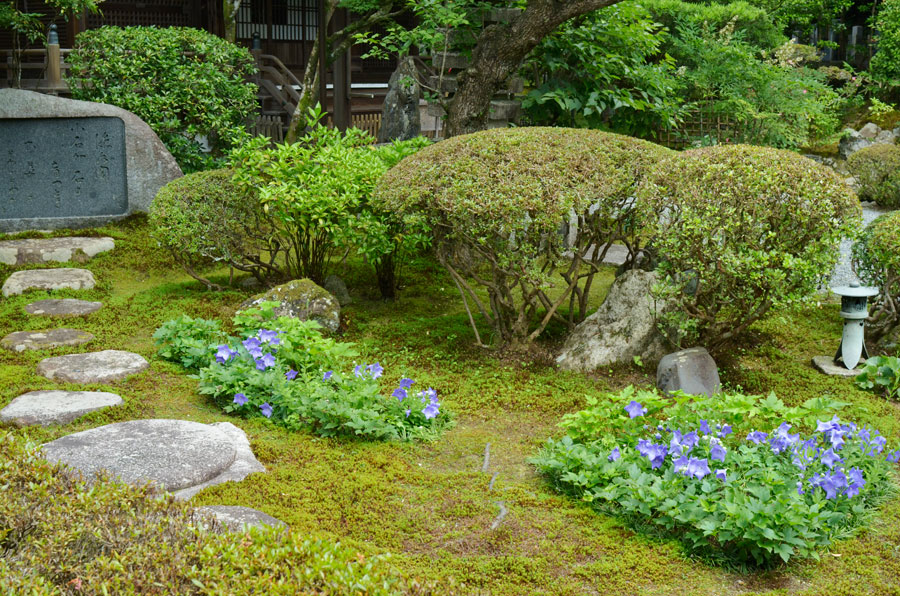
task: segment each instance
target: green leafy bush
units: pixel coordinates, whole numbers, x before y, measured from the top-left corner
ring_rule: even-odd
[[[894,208],[900,207],[900,146],[888,144],[876,144],[857,151],[848,158],[847,165],[851,173],[857,180],[860,186],[859,195],[863,200],[871,200],[882,206]]]
[[[374,185],[386,170],[404,156],[413,153],[428,142],[424,139],[398,142],[388,147],[374,148],[372,137],[362,130],[351,128],[346,133],[318,124],[323,116],[322,111],[310,111],[306,135],[294,143],[267,148],[269,141],[260,137],[235,150],[231,155],[237,187],[257,194],[262,207],[272,224],[278,245],[284,248],[283,276],[290,279],[304,277],[323,284],[330,258],[340,248],[357,247],[390,277],[395,273],[395,262],[422,240],[421,236],[404,236],[393,233],[398,224],[392,223],[392,214],[370,200]]]
[[[878,13],[875,19],[875,27],[878,32],[877,43],[877,51],[870,61],[869,70],[872,77],[878,82],[894,87],[900,87],[900,0],[885,0],[878,9]]]
[[[7,594],[250,594],[347,593],[376,595],[432,593],[432,588],[410,581],[391,568],[383,555],[369,556],[337,543],[275,528],[253,529],[246,533],[223,532],[220,525],[196,518],[187,502],[153,493],[151,487],[133,487],[106,479],[83,479],[43,460],[38,447],[9,432],[0,432],[0,546],[0,592]]]
[[[714,31],[731,30],[744,43],[758,50],[771,50],[785,42],[785,36],[773,22],[766,10],[756,5],[741,1],[727,3],[698,4],[676,0],[650,0],[644,4],[654,21],[666,28],[673,37],[677,37],[679,29],[684,27],[705,28]],[[663,50],[668,51],[672,48],[666,43]]]
[[[190,174],[172,181],[160,189],[150,207],[150,222],[153,227],[152,235],[190,275],[210,287],[219,287],[200,275],[198,268],[215,263],[223,264],[238,270],[248,272],[262,282],[284,277],[277,260],[283,247],[274,234],[275,230],[253,193],[240,188],[232,182],[233,171],[228,168]]]
[[[818,558],[818,551],[864,524],[872,510],[896,492],[891,464],[900,460],[900,449],[888,452],[886,439],[873,429],[827,417],[843,404],[818,397],[797,408],[788,408],[772,394],[765,399],[731,394],[697,398],[678,394],[674,399],[629,388],[604,400],[589,399],[589,409],[566,416],[561,424],[567,433],[561,440],[552,439],[532,461],[561,491],[591,503],[600,511],[623,518],[637,529],[679,539],[687,551],[714,561],[746,567],[764,566],[794,557]],[[816,432],[804,432],[804,424]]]
[[[700,343],[714,351],[745,331],[754,322],[764,317],[772,308],[800,302],[814,293],[836,264],[840,239],[854,232],[860,221],[860,206],[851,189],[832,171],[794,153],[773,149],[738,145],[713,147],[688,151],[658,164],[645,179],[637,194],[639,216],[659,256],[663,281],[654,291],[658,296],[672,299],[679,306],[660,316],[668,331],[675,331],[683,344]]]
[[[451,274],[465,300],[471,298],[493,329],[495,343],[519,349],[535,339],[554,317],[571,326],[576,318],[586,316],[587,298],[597,265],[583,257],[593,245],[603,254],[613,240],[627,243],[634,253],[641,243],[633,224],[630,194],[645,169],[672,151],[637,139],[592,130],[537,127],[488,131],[452,138],[427,148],[407,158],[386,173],[376,189],[375,201],[383,201],[388,209],[404,214],[411,225],[423,220],[433,233],[437,257]],[[476,292],[471,282],[488,290],[487,304]],[[570,220],[575,224],[568,234],[560,234],[560,225]],[[569,318],[556,311],[568,300]]]
[[[869,318],[867,334],[871,340],[878,341],[889,336],[900,323],[900,211],[894,211],[878,217],[868,225],[852,248],[852,260],[854,269],[862,281],[869,285],[879,288],[880,292],[875,299],[875,307]]]
[[[276,303],[264,302],[259,307],[239,312],[232,321],[238,337],[228,337],[220,332],[218,323],[184,316],[164,324],[154,335],[160,346],[159,355],[197,371],[200,393],[210,396],[225,412],[246,415],[264,416],[293,429],[307,429],[323,436],[350,435],[379,440],[431,438],[450,423],[449,415],[441,412],[436,392],[430,388],[416,392],[412,390],[413,379],[403,378],[390,397],[381,396],[378,379],[384,374],[379,363],[355,366],[352,375],[338,372],[341,365],[357,354],[351,345],[323,337],[316,322],[273,316]]]
[[[867,360],[862,371],[855,379],[857,385],[861,388],[882,392],[886,398],[900,400],[900,358],[892,357],[877,356]]]
[[[185,172],[207,169],[221,165],[221,157],[243,134],[245,121],[255,112],[257,88],[248,78],[255,70],[253,59],[248,51],[205,31],[187,28],[119,27],[106,26],[80,33],[67,60],[71,65],[68,77],[73,96],[77,99],[113,104],[136,114],[154,130]],[[212,149],[211,155],[204,153],[198,137],[205,137]]]

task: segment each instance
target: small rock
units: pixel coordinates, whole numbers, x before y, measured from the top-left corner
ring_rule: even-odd
[[[91,289],[96,285],[92,272],[84,269],[62,268],[47,269],[20,271],[14,272],[4,283],[2,287],[2,295],[7,296],[18,295],[30,290]]]
[[[876,124],[869,122],[859,130],[859,134],[861,138],[867,139],[874,140],[877,136],[883,130]]]
[[[338,330],[340,323],[340,306],[337,299],[324,289],[308,279],[299,279],[277,286],[262,294],[257,295],[241,304],[241,310],[257,305],[262,302],[269,301],[279,302],[280,306],[275,309],[275,315],[297,318],[303,320],[315,320],[327,330],[333,333]]]
[[[206,506],[195,508],[194,512],[202,518],[213,517],[221,524],[234,531],[245,531],[252,527],[262,527],[266,526],[279,527],[288,527],[284,522],[260,511],[251,508],[239,506],[218,506]]]
[[[25,306],[26,312],[33,315],[64,318],[82,316],[95,312],[103,306],[101,302],[94,302],[68,298],[66,299],[47,299],[34,302]]]
[[[857,151],[870,146],[874,144],[871,139],[863,138],[860,133],[851,129],[845,129],[844,134],[839,143],[839,154],[841,158],[845,160],[851,155]]]
[[[716,363],[705,348],[697,347],[665,355],[661,360],[657,368],[657,387],[667,395],[675,391],[681,391],[690,395],[705,395],[709,397],[721,391],[721,384]]]
[[[854,377],[861,373],[864,366],[865,360],[861,360],[855,369],[851,370],[841,365],[835,363],[833,357],[824,356],[813,356],[812,363],[815,368],[826,375],[848,377]]]
[[[115,246],[113,239],[106,237],[99,238],[81,237],[63,237],[61,238],[31,239],[0,241],[0,262],[13,266],[36,263],[59,262],[65,262],[74,261],[84,263],[100,253],[112,250]]]
[[[343,280],[339,277],[335,275],[329,275],[325,280],[324,285],[324,289],[334,296],[342,307],[351,303],[352,299],[349,294],[347,287]]]
[[[150,364],[141,356],[131,352],[115,350],[66,355],[44,359],[37,365],[37,373],[49,379],[58,381],[83,384],[90,383],[109,383],[138,373],[148,368]]]
[[[877,144],[894,144],[896,139],[896,135],[891,131],[887,130],[883,130],[875,137],[874,142]]]
[[[33,391],[17,397],[0,411],[0,421],[20,426],[66,424],[90,412],[122,404],[122,398],[116,394],[103,392],[49,390],[51,391]]]
[[[91,334],[80,330],[60,328],[47,331],[31,332],[14,332],[0,340],[0,345],[8,350],[19,352],[30,350],[46,349],[63,346],[72,346],[87,343],[95,337]]]

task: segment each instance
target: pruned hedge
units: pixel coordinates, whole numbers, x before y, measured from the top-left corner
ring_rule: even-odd
[[[896,208],[900,206],[900,146],[889,144],[876,144],[857,151],[848,158],[847,165],[851,173],[857,180],[860,186],[859,195],[864,200],[871,200],[884,207]]]

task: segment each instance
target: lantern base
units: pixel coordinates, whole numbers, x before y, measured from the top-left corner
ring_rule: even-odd
[[[861,373],[865,362],[863,359],[856,369],[848,369],[841,363],[836,364],[833,358],[825,355],[812,357],[812,363],[815,368],[821,372],[828,375],[852,378]]]

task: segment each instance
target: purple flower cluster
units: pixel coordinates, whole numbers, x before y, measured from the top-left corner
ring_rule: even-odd
[[[280,331],[265,329],[259,329],[256,334],[243,340],[241,344],[254,361],[257,370],[264,371],[276,365],[274,354],[277,350],[276,346],[280,345],[281,341],[279,337]],[[219,364],[224,364],[232,360],[239,355],[239,351],[233,350],[227,343],[217,346],[215,361]],[[264,352],[264,348],[270,350]]]
[[[358,378],[367,376],[373,379],[377,379],[383,375],[384,368],[378,362],[370,364],[360,364],[354,367],[354,376],[358,377]]]

